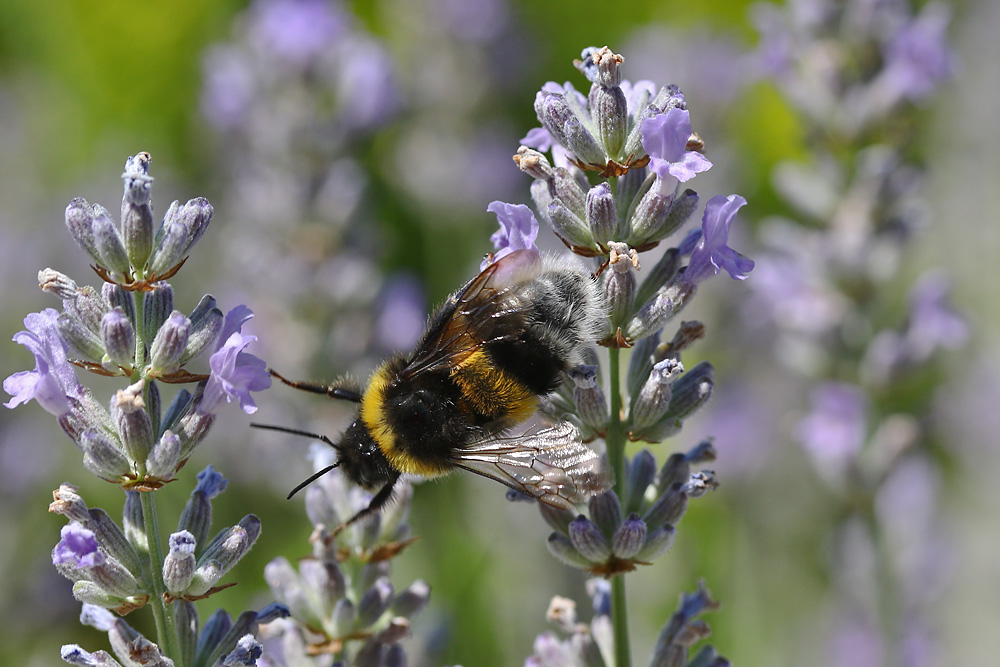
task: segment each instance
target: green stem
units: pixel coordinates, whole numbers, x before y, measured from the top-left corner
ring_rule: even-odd
[[[609,352],[610,394],[610,418],[606,441],[608,460],[614,475],[614,489],[620,498],[624,498],[625,488],[625,434],[622,419],[622,405],[620,367],[620,349],[610,347]],[[618,574],[611,579],[612,609],[612,617],[615,653],[615,667],[630,667],[631,661],[627,614],[627,605],[624,575]]]
[[[154,492],[141,492],[140,497],[143,514],[144,529],[146,534],[147,550],[145,554],[149,559],[150,580],[148,584],[151,596],[150,603],[154,618],[159,645],[164,654],[176,662],[180,658],[179,642],[172,604],[164,601],[163,595],[166,591],[162,572],[163,555],[159,531]]]

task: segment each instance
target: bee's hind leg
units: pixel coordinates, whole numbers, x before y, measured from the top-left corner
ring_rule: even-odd
[[[389,502],[392,497],[394,487],[400,476],[397,474],[377,492],[368,505],[349,519],[338,526],[332,533],[333,537],[339,534],[347,527],[357,522],[380,512],[385,505]]]

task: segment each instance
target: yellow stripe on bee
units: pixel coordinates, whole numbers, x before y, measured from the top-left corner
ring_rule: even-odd
[[[534,393],[520,382],[494,365],[486,352],[479,348],[452,370],[451,378],[459,386],[464,402],[476,413],[490,418],[507,420],[512,424],[528,419],[535,411],[538,401]]]
[[[385,393],[392,380],[388,362],[381,365],[373,374],[363,395],[361,405],[361,418],[378,446],[392,467],[403,473],[420,475],[427,477],[438,475],[449,470],[435,465],[430,465],[413,457],[397,446],[397,436],[386,418],[385,409]]]

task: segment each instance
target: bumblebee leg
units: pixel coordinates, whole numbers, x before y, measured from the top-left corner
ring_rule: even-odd
[[[272,369],[268,369],[269,374],[287,385],[296,389],[328,396],[329,398],[345,400],[360,403],[362,398],[361,394],[354,390],[340,386],[298,381],[292,381],[287,379]]]
[[[333,531],[332,535],[336,536],[349,526],[361,520],[378,513],[388,502],[391,498],[395,484],[400,477],[397,473],[392,479],[381,488],[372,499],[367,507],[363,509],[346,521],[342,523]]]

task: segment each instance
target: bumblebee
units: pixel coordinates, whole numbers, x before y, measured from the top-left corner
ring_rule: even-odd
[[[338,462],[310,477],[292,491],[288,497],[338,465],[350,481],[375,493],[369,505],[339,528],[379,511],[391,498],[394,485],[403,473],[431,477],[462,469],[490,478],[549,505],[567,509],[610,486],[598,455],[582,443],[579,431],[569,421],[511,436],[511,429],[534,415],[540,397],[557,389],[563,373],[582,363],[581,348],[600,337],[602,330],[602,300],[594,279],[582,270],[558,266],[534,250],[517,250],[492,263],[445,301],[432,317],[414,353],[393,358],[376,368],[363,392],[346,386],[289,381],[272,370],[272,375],[294,388],[360,403],[357,414],[338,442],[300,430],[257,424],[253,426],[320,438],[337,450]]]

